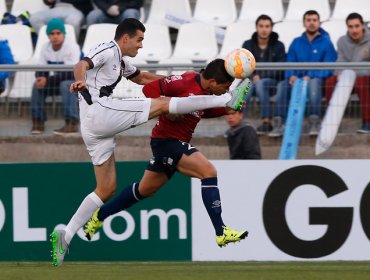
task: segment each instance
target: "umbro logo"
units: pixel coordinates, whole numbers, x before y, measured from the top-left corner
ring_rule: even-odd
[[[215,200],[212,204],[212,208],[216,208],[221,207],[221,201],[219,200]]]

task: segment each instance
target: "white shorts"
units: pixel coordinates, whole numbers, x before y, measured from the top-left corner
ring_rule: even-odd
[[[114,136],[119,133],[144,123],[148,121],[151,103],[151,98],[141,98],[119,99],[108,97],[103,97],[99,99],[91,105],[87,104],[82,96],[79,93],[80,114],[81,134],[94,165],[101,165],[112,155],[115,147],[115,143]]]

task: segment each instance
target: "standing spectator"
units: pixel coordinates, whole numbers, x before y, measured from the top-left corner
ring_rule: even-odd
[[[332,62],[336,61],[337,55],[328,33],[320,27],[320,17],[317,11],[311,10],[304,13],[303,19],[303,23],[306,30],[300,37],[295,38],[289,48],[287,56],[287,62]],[[333,71],[324,69],[322,70],[289,70],[285,73],[291,87],[297,78],[301,78],[308,81],[309,94],[308,97],[308,108],[309,136],[317,136],[320,122],[322,93],[326,78],[332,75]],[[277,112],[280,115],[276,115],[274,121],[274,131],[269,136],[277,137],[283,134],[282,126],[285,121],[287,111],[289,102],[289,91],[282,91],[283,94],[277,96]]]
[[[73,81],[73,72],[55,72],[52,74],[49,72],[36,72],[36,80],[32,90],[31,105],[33,127],[32,125],[31,134],[40,134],[44,132],[44,124],[47,119],[45,107],[46,107],[45,100],[47,96],[51,96],[61,94],[63,103],[63,111],[66,123],[64,127],[54,131],[55,134],[64,135],[70,135],[78,132],[79,117],[77,96],[69,92],[70,85]],[[40,55],[39,64],[66,64],[73,65],[79,61],[81,54],[80,47],[75,43],[65,39],[65,24],[59,19],[55,18],[48,22],[46,31],[50,41],[44,44]]]
[[[61,19],[65,24],[69,24],[73,26],[76,34],[76,37],[79,38],[80,30],[81,27],[84,22],[85,17],[93,8],[90,0],[44,0],[45,4],[51,7],[51,9],[39,11],[31,14],[30,20],[31,24],[36,30],[38,33],[42,26],[48,23],[51,19],[56,18]]]
[[[123,0],[119,1],[115,0],[93,0],[93,1],[97,8],[90,12],[87,17],[86,22],[87,20],[87,26],[98,23],[113,23],[118,24],[122,21],[127,18],[133,18],[140,19],[140,8],[144,5],[144,0]]]
[[[226,132],[225,137],[226,135],[230,155],[230,159],[261,159],[261,151],[258,136],[254,127],[248,122],[244,118],[244,114],[240,111],[236,111],[232,113],[225,116],[228,123],[230,127]]]
[[[251,51],[255,58],[257,63],[260,62],[285,62],[285,48],[283,43],[278,40],[278,34],[272,31],[273,27],[272,19],[266,15],[260,15],[256,21],[256,32],[251,36],[253,37],[243,43],[242,47]],[[284,79],[284,75],[283,71],[273,70],[257,70],[250,77],[253,82],[251,90],[252,95],[254,90],[259,98],[262,123],[257,129],[257,134],[264,134],[270,132],[272,129],[271,118],[272,120],[272,109],[270,105],[270,97],[276,92],[275,90],[278,82]]]
[[[337,62],[370,62],[370,33],[363,20],[362,16],[357,13],[351,13],[346,17],[347,34],[340,37],[337,43],[338,57]],[[370,94],[369,90],[370,82],[370,70],[355,70],[357,77],[355,83],[354,90],[358,93],[361,105],[361,112],[362,124],[361,128],[356,131],[359,133],[370,133]],[[326,100],[329,102],[337,80],[337,75],[327,78],[326,87]]]
[[[15,62],[12,53],[8,44],[8,41],[1,38],[0,39],[0,64],[15,64]],[[0,71],[0,94],[5,91],[6,87],[6,79],[13,73],[11,72]]]

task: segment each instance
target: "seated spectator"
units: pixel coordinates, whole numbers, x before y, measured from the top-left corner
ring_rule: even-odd
[[[283,43],[278,40],[278,34],[272,31],[273,27],[272,19],[266,15],[260,15],[256,21],[256,30],[250,39],[243,43],[242,47],[252,52],[257,62],[285,62],[285,48]],[[250,93],[252,95],[255,90],[260,102],[260,109],[262,121],[261,125],[257,127],[257,134],[264,134],[270,132],[272,129],[271,118],[272,120],[272,109],[270,105],[270,97],[276,92],[275,90],[278,82],[284,79],[284,72],[276,70],[256,70],[250,77],[253,83]]]
[[[46,97],[61,94],[63,105],[63,111],[65,119],[65,126],[60,129],[54,131],[55,134],[64,135],[70,135],[78,132],[79,117],[77,96],[69,91],[70,84],[74,81],[72,72],[54,72],[53,74],[49,72],[36,72],[36,80],[32,90],[31,105],[33,127],[32,125],[31,134],[40,134],[44,132],[44,124],[47,119],[45,101]],[[59,19],[56,18],[49,21],[47,25],[46,31],[49,38],[49,42],[45,43],[40,54],[39,64],[64,64],[73,65],[77,63],[81,56],[81,52],[80,48],[76,43],[65,39],[65,24]]]
[[[287,62],[334,62],[337,57],[335,49],[331,41],[328,33],[320,27],[320,17],[317,11],[309,10],[303,15],[303,23],[306,30],[300,37],[295,38],[289,48],[287,56]],[[308,109],[309,135],[316,136],[319,128],[321,115],[321,105],[323,85],[325,85],[326,78],[332,75],[333,71],[324,69],[322,70],[287,70],[286,76],[291,87],[297,78],[301,78],[308,81],[309,94],[308,97]],[[281,95],[277,95],[276,114],[274,118],[274,129],[269,136],[276,137],[282,136],[283,132],[283,127],[288,109],[289,99],[289,91],[284,90]]]
[[[111,23],[118,24],[122,21],[127,18],[133,18],[140,19],[140,8],[144,5],[144,0],[124,0],[120,1],[114,0],[93,0],[93,1],[97,8],[89,13],[86,20],[87,26],[98,23]]]
[[[79,39],[80,29],[84,21],[85,17],[93,8],[90,0],[44,0],[45,4],[51,6],[51,9],[39,11],[31,14],[30,20],[31,24],[36,30],[38,33],[42,26],[47,24],[51,19],[56,18],[61,19],[65,24],[69,24],[73,26],[75,30],[76,36]]]
[[[370,33],[363,20],[362,16],[357,13],[351,13],[346,17],[347,33],[338,39],[337,45],[338,57],[337,62],[366,62],[370,61]],[[355,70],[357,76],[354,87],[359,96],[361,107],[361,112],[362,126],[356,131],[359,133],[370,133],[370,92],[369,88],[370,84],[370,70]],[[327,78],[326,85],[326,100],[329,102],[337,80],[337,75]]]
[[[225,116],[228,123],[230,127],[226,132],[225,137],[226,135],[230,155],[230,159],[261,159],[261,151],[258,136],[254,127],[248,122],[244,119],[244,115],[240,110]]]
[[[8,44],[8,41],[3,39],[0,36],[0,64],[15,64],[15,62],[10,48]],[[11,73],[13,72],[0,71],[0,94],[6,90],[6,79],[13,74]]]

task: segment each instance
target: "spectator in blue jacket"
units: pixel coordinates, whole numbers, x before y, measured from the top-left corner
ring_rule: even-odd
[[[15,62],[10,48],[7,40],[4,40],[0,38],[0,64],[15,64]],[[0,94],[5,91],[6,87],[6,80],[12,73],[13,72],[0,71]]]
[[[256,21],[256,32],[254,32],[251,38],[243,43],[242,47],[251,51],[255,58],[257,63],[262,62],[285,62],[286,57],[284,44],[278,40],[279,37],[277,33],[273,32],[273,22],[271,17],[263,14],[258,17]],[[250,77],[253,83],[250,92],[249,96],[253,95],[255,90],[260,102],[260,109],[262,121],[261,125],[257,127],[257,134],[266,134],[272,130],[272,126],[271,122],[272,116],[272,109],[270,105],[270,97],[276,93],[276,87],[279,81],[284,80],[284,72],[280,70],[256,70]],[[281,88],[279,85],[278,90]]]
[[[122,21],[127,18],[133,18],[140,19],[140,8],[144,5],[144,0],[119,0],[121,1],[113,0],[93,0],[93,2],[97,8],[96,8],[89,13],[86,19],[87,26],[98,23],[111,23],[118,24]]]
[[[306,30],[300,37],[295,38],[289,48],[287,56],[287,62],[335,62],[337,58],[337,54],[328,33],[320,27],[320,17],[317,11],[309,10],[303,15],[303,23]],[[285,75],[291,87],[297,78],[301,78],[308,81],[309,92],[308,99],[308,110],[309,132],[309,136],[317,136],[320,122],[322,93],[326,78],[333,74],[333,70],[288,70]],[[277,114],[274,119],[275,127],[271,136],[281,136],[283,131],[283,124],[285,120],[289,102],[289,91],[282,91],[283,94],[277,96]]]

